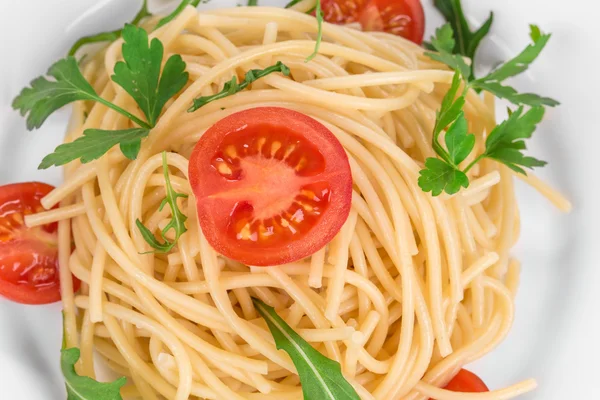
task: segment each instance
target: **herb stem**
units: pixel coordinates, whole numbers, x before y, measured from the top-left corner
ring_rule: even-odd
[[[97,101],[106,106],[118,112],[127,117],[141,127],[148,129],[152,129],[152,126],[145,122],[140,119],[134,115],[122,108],[98,96]]]
[[[484,153],[482,154],[481,154],[472,161],[463,171],[465,174],[480,161],[484,158],[485,158],[485,153]]]

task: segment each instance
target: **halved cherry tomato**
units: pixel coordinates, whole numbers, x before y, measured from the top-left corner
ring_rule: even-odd
[[[0,187],[0,295],[16,302],[27,304],[46,304],[61,300],[57,254],[57,223],[51,224],[42,227],[28,228],[24,225],[24,216],[38,212],[43,211],[40,200],[54,188],[44,183],[32,182],[28,183],[13,184]],[[74,289],[78,290],[80,282],[74,278]]]
[[[455,377],[446,385],[444,389],[456,392],[469,393],[488,392],[489,390],[485,384],[478,376],[467,370],[461,369]]]
[[[420,0],[322,0],[322,8],[325,20],[332,23],[343,24],[354,22],[359,22],[365,31],[383,31],[401,36],[418,44],[422,44],[425,26],[424,12]]]
[[[283,264],[307,257],[326,245],[338,232],[349,215],[352,193],[352,180],[348,158],[341,144],[326,127],[306,115],[285,108],[265,107],[251,109],[236,113],[219,121],[204,134],[196,145],[189,163],[189,179],[196,198],[199,222],[207,241],[221,254],[249,265],[266,266]]]

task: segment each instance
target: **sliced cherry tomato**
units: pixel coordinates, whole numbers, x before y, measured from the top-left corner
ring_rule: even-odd
[[[359,22],[365,31],[383,31],[403,37],[416,43],[421,44],[424,36],[425,22],[424,12],[420,0],[322,0],[322,8],[325,20],[332,23],[343,24],[354,22]]]
[[[471,393],[484,392],[488,392],[489,390],[485,384],[478,376],[467,370],[461,369],[455,377],[446,385],[445,389],[456,392]]]
[[[54,188],[46,184],[35,182],[13,184],[0,187],[0,295],[16,302],[27,304],[46,304],[61,300],[57,254],[57,223],[51,224],[42,227],[28,228],[24,225],[24,216],[43,211],[40,200]],[[74,289],[78,290],[80,282],[74,278]]]
[[[189,179],[196,198],[199,222],[206,239],[221,254],[249,265],[260,266],[280,265],[307,257],[326,245],[338,232],[349,215],[352,193],[352,180],[348,158],[341,144],[326,127],[306,115],[285,108],[265,107],[251,109],[236,113],[218,122],[203,135],[195,147],[189,163]]]

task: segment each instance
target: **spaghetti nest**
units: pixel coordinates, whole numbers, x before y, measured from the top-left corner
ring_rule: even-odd
[[[489,353],[507,334],[513,321],[515,292],[519,282],[519,262],[509,255],[520,231],[511,170],[487,158],[469,171],[471,186],[457,195],[434,197],[418,188],[417,179],[425,159],[434,155],[431,137],[437,111],[454,73],[424,55],[422,48],[399,37],[326,24],[320,52],[310,63],[304,60],[314,50],[315,18],[293,11],[266,7],[230,9],[199,13],[189,6],[178,18],[154,32],[169,53],[181,54],[191,78],[184,89],[168,106],[134,162],[124,157],[117,148],[91,164],[72,163],[65,168],[65,183],[44,199],[44,206],[62,205],[44,217],[59,221],[59,258],[62,266],[67,345],[81,347],[81,373],[94,377],[93,350],[116,372],[132,379],[122,392],[125,397],[184,399],[301,399],[300,381],[288,356],[277,350],[265,324],[254,309],[251,296],[273,306],[288,324],[325,356],[340,362],[344,375],[363,399],[458,399],[462,395],[439,389],[464,365]],[[238,111],[261,106],[275,106],[295,110],[318,120],[334,133],[348,154],[353,178],[352,208],[348,219],[334,240],[307,259],[278,267],[260,268],[243,265],[217,254],[202,236],[187,175],[189,155],[203,133],[216,122]],[[189,228],[167,254],[152,253],[135,225],[139,218],[151,232],[159,232],[170,219],[171,209],[159,207],[166,194],[161,155],[165,150],[173,189],[190,197],[178,199]],[[121,39],[84,63],[82,73],[100,95],[132,113],[138,112],[134,101],[109,78],[121,54]],[[130,121],[100,104],[80,102],[75,105],[67,142],[77,139],[86,128],[129,129]],[[186,112],[195,97],[217,94],[232,77],[279,61],[291,69],[290,77],[273,74],[253,83],[247,90],[213,102],[192,113]],[[485,135],[495,127],[494,98],[468,92],[465,113],[470,131],[476,135],[476,154],[483,150]],[[474,399],[507,399],[532,389],[536,383],[527,381],[503,390],[470,396]],[[524,178],[560,205],[565,201],[531,175]],[[70,272],[85,283],[79,295],[72,295]]]

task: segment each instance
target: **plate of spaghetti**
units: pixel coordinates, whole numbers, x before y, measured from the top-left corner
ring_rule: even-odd
[[[37,0],[11,5],[0,30],[4,37],[0,147],[0,363],[2,398],[112,400],[128,399],[307,400],[473,400],[593,398],[600,388],[594,374],[599,329],[593,248],[597,218],[592,100],[582,93],[600,85],[585,37],[593,36],[591,15],[582,17],[552,1],[508,2],[444,0],[386,0],[200,1],[62,2],[60,6]],[[560,22],[578,19],[580,26],[570,31]]]

